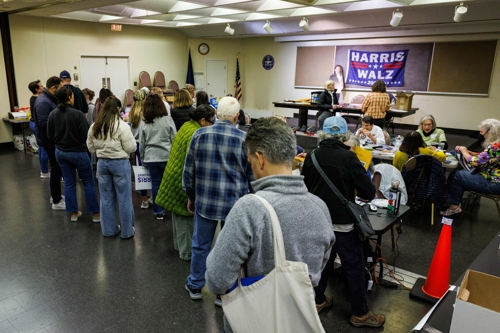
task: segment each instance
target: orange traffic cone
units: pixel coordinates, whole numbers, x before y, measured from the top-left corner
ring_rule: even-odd
[[[448,218],[443,217],[443,226],[441,232],[425,283],[423,283],[423,279],[418,279],[410,293],[410,297],[431,302],[434,303],[445,294],[449,287],[450,273],[451,240],[452,232],[452,225],[453,220]]]

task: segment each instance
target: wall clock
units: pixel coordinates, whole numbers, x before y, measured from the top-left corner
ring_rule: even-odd
[[[200,54],[205,55],[209,53],[209,47],[206,43],[202,43],[198,46],[198,50]]]

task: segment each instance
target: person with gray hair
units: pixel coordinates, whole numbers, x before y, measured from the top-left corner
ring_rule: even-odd
[[[431,149],[435,150],[436,148],[432,146],[443,142],[444,147],[444,151],[448,149],[448,145],[445,134],[443,130],[437,127],[436,122],[433,116],[429,114],[422,117],[419,123],[419,128],[418,126],[417,132],[421,135],[423,140],[427,146]]]
[[[463,155],[464,161],[470,170],[464,169],[452,172],[447,179],[449,208],[444,211],[439,212],[444,216],[449,216],[463,212],[460,205],[464,190],[493,195],[500,195],[500,121],[496,119],[486,119],[480,123],[480,133],[484,138],[483,147],[485,151],[478,153],[469,151],[465,146],[456,146],[455,150]]]
[[[318,196],[326,203],[332,218],[334,231],[336,238],[331,257],[335,258],[333,251],[339,255],[342,263],[342,269],[347,277],[349,297],[351,304],[351,324],[357,327],[379,327],[385,324],[385,316],[381,314],[374,314],[369,311],[366,298],[365,279],[365,266],[363,252],[363,244],[360,240],[354,227],[354,221],[348,209],[333,192],[314,165],[310,153],[306,157],[302,171],[305,184],[310,192]],[[361,163],[357,157],[344,142],[348,141],[352,134],[348,129],[345,119],[341,117],[331,117],[325,120],[322,132],[318,134],[320,141],[319,148],[314,150],[314,155],[324,172],[330,180],[344,196],[348,200],[353,202],[355,198],[355,190],[360,198],[371,201],[375,196],[375,188]],[[332,296],[324,294],[330,272],[331,263],[323,270],[320,282],[315,289],[316,295],[316,304],[318,312],[332,305]]]
[[[319,125],[319,129],[322,129],[323,123],[327,118],[335,115],[335,110],[339,104],[337,94],[337,89],[335,89],[335,83],[331,80],[327,80],[324,85],[324,91],[319,95],[318,100],[318,106],[317,104],[318,110],[317,117]]]
[[[249,129],[245,141],[248,152],[248,157],[256,180],[252,182],[252,187],[256,194],[267,200],[275,209],[282,230],[287,260],[307,263],[312,284],[316,286],[320,279],[322,271],[328,260],[335,238],[331,225],[330,214],[326,205],[320,198],[308,192],[301,176],[292,176],[292,163],[295,156],[296,140],[291,128],[277,117],[259,118]],[[273,235],[270,217],[260,200],[250,195],[245,195],[237,201],[227,216],[225,225],[218,237],[215,247],[207,258],[207,268],[206,277],[208,289],[214,293],[223,294],[234,285],[241,267],[245,267],[246,277],[258,277],[266,275],[274,269]],[[233,332],[228,322],[224,317],[224,331],[228,333]]]
[[[194,215],[194,226],[190,272],[185,287],[192,300],[202,299],[201,290],[205,284],[206,259],[210,251],[218,221],[224,222],[227,215],[237,200],[249,192],[250,183],[253,179],[253,173],[247,157],[247,150],[244,142],[246,134],[235,127],[239,115],[240,105],[234,97],[223,97],[218,104],[218,119],[213,126],[204,127],[197,130],[191,140],[185,161],[182,179],[182,187],[188,198],[187,210]],[[215,303],[220,306],[220,299]]]

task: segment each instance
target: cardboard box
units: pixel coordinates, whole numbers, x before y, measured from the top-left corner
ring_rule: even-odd
[[[396,95],[396,101],[395,108],[399,110],[405,110],[409,111],[411,109],[412,103],[412,99],[415,94],[414,93],[406,92],[398,92]]]
[[[500,314],[500,278],[487,274],[471,270],[468,270],[465,275],[456,298],[450,331],[452,333],[464,333],[479,332],[483,333],[494,332],[499,332]]]

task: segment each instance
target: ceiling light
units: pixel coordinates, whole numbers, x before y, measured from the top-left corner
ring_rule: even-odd
[[[467,13],[468,9],[468,7],[461,2],[459,6],[458,4],[455,8],[455,12],[454,19],[452,19],[456,22],[461,22],[463,18],[463,15]]]
[[[309,26],[308,21],[306,18],[307,17],[302,17],[304,18],[300,21],[299,26],[301,28],[305,31],[308,31],[309,30]]]
[[[230,27],[230,24],[227,24],[227,27],[226,27],[224,32],[230,35],[233,35],[235,31],[234,29]]]
[[[392,18],[390,22],[390,25],[394,27],[398,26],[403,17],[403,12],[400,12],[399,9],[395,9],[397,10],[393,12]]]
[[[271,34],[273,31],[274,30],[269,20],[267,20],[265,26],[264,24],[263,29],[265,29],[267,33]]]

